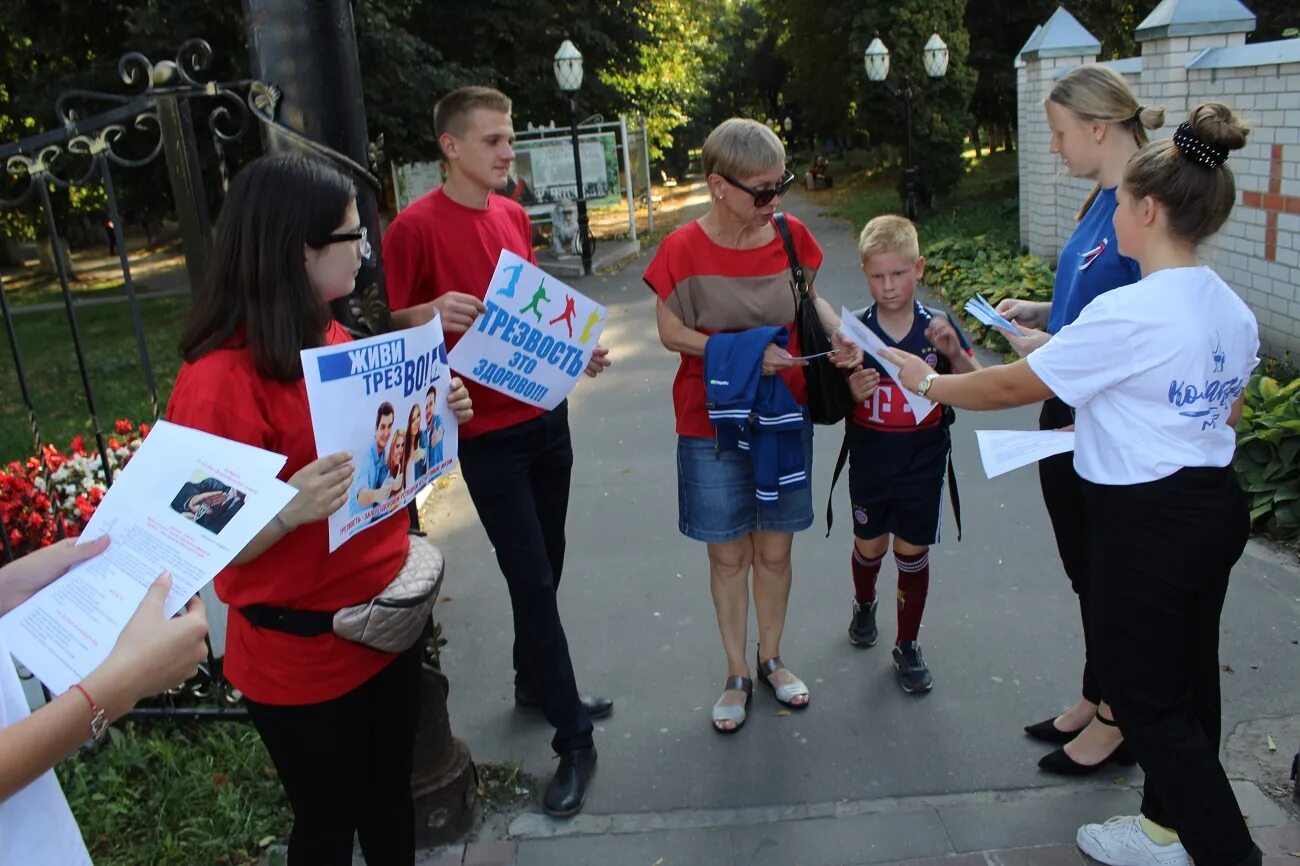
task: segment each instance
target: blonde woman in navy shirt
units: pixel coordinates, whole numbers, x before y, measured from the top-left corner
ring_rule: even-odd
[[[1164,124],[1164,108],[1140,106],[1122,76],[1105,66],[1087,65],[1074,68],[1055,83],[1044,105],[1051,134],[1051,151],[1060,155],[1064,169],[1072,176],[1098,183],[1080,210],[1077,225],[1060,252],[1051,303],[1007,299],[998,310],[1027,330],[1024,339],[1011,338],[1013,345],[1023,357],[1077,318],[1084,306],[1103,293],[1141,279],[1138,263],[1118,250],[1112,220],[1116,207],[1117,188],[1129,158],[1148,140],[1146,131]],[[1086,775],[1113,761],[1132,764],[1131,754],[1125,749],[1096,677],[1090,624],[1087,546],[1088,529],[1079,478],[1067,453],[1039,462],[1040,483],[1064,570],[1079,598],[1085,651],[1081,696],[1069,710],[1024,728],[1031,737],[1061,746],[1038,761],[1044,771],[1066,775]],[[1040,415],[1040,430],[1064,428],[1074,424],[1073,410],[1057,397],[1045,400]]]
[[[1141,813],[1081,827],[1076,838],[1084,853],[1110,866],[1252,866],[1262,863],[1218,756],[1221,723],[1218,655],[1219,623],[1231,569],[1244,549],[1249,527],[1248,507],[1232,467],[1237,422],[1259,346],[1257,321],[1247,306],[1212,270],[1197,263],[1197,246],[1225,223],[1235,200],[1235,180],[1223,161],[1246,142],[1247,128],[1228,107],[1218,102],[1196,106],[1171,139],[1147,144],[1130,159],[1120,184],[1113,226],[1121,252],[1139,261],[1144,279],[1101,295],[1036,352],[1013,364],[968,374],[939,376],[915,356],[893,352],[902,386],[945,404],[968,409],[999,409],[1057,396],[1076,411],[1074,465],[1080,477],[1087,518],[1092,663],[1126,741],[1146,773]]]

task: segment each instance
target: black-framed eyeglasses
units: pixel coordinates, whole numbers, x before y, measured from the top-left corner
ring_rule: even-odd
[[[764,207],[779,196],[783,196],[789,189],[796,178],[793,172],[787,170],[775,187],[760,189],[751,188],[724,174],[719,174],[727,183],[751,195],[753,199],[755,207]]]
[[[355,231],[330,234],[311,244],[316,247],[323,247],[334,243],[351,242],[355,243],[360,257],[367,262],[371,261],[373,249],[368,239],[368,229],[364,225]]]

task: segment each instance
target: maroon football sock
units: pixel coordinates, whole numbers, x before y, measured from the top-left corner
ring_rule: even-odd
[[[909,556],[895,552],[895,561],[899,571],[897,600],[898,642],[917,640],[928,593],[929,577],[929,553],[928,549],[917,555]]]
[[[870,558],[863,557],[854,545],[852,556],[852,572],[855,589],[855,598],[860,605],[869,605],[877,599],[876,586],[877,579],[884,557]]]

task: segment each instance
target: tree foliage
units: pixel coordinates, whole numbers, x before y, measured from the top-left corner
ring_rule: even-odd
[[[913,89],[913,156],[919,200],[926,208],[934,195],[949,191],[959,183],[965,168],[961,157],[970,123],[969,106],[977,76],[967,62],[971,42],[964,25],[967,0],[902,0],[892,5],[870,5],[861,7],[853,20],[853,54],[860,59],[871,39],[878,34],[892,53],[889,80],[895,88],[901,89],[909,76]],[[866,82],[864,73],[859,113],[860,124],[869,130],[872,141],[904,146],[907,140],[904,100],[890,95],[884,86]],[[947,44],[951,56],[947,73],[942,79],[929,79],[923,67],[923,49],[932,33],[938,33]]]

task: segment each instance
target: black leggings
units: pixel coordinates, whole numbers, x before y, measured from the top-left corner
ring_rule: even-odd
[[[421,660],[418,642],[372,678],[346,694],[323,703],[295,706],[268,705],[246,700],[250,715],[273,761],[295,816],[288,849],[289,866],[352,866],[354,836],[358,836],[368,866],[411,866],[414,862],[414,811],[411,790],[412,758],[418,712]]]
[[[1089,541],[1094,666],[1126,740],[1146,773],[1142,811],[1151,820],[1175,830],[1196,866],[1236,866],[1254,856],[1254,846],[1218,754],[1221,725],[1219,647],[1220,617],[1232,568],[1244,550],[1249,524],[1247,503],[1232,468],[1185,468],[1169,477],[1145,484],[1114,486],[1083,483],[1091,534]]]
[[[1094,670],[1090,637],[1088,535],[1088,520],[1085,509],[1081,480],[1074,469],[1072,451],[1038,461],[1040,486],[1052,526],[1063,567],[1079,600],[1084,640],[1085,657],[1082,681],[1082,697],[1093,704],[1102,702],[1101,688]],[[1040,430],[1052,430],[1074,424],[1073,410],[1058,398],[1052,397],[1043,404],[1039,420]]]

